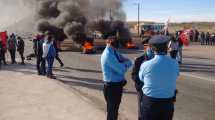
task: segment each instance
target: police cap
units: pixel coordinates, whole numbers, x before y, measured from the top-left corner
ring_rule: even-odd
[[[157,36],[153,36],[149,41],[149,44],[153,45],[157,45],[167,43],[170,41],[170,38],[166,36],[162,35],[155,35]]]

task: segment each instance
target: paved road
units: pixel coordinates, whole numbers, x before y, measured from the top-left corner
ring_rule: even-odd
[[[215,60],[215,56],[211,55],[215,49],[215,47],[208,48],[195,45],[185,49],[184,62],[181,68],[181,75],[178,81],[177,86],[179,90],[179,94],[177,99],[174,120],[215,120]],[[93,105],[104,112],[105,112],[105,105],[104,98],[102,92],[103,85],[102,82],[102,74],[100,66],[100,54],[92,55],[84,55],[77,52],[65,52],[61,54],[61,56],[66,64],[65,68],[61,69],[57,67],[55,70],[59,81],[60,80],[67,85],[68,85],[70,89],[75,90],[81,95],[87,99],[89,99]],[[123,97],[122,102],[120,109],[120,120],[137,120],[137,103],[136,94],[132,80],[131,81],[130,70],[126,77],[128,81]],[[140,55],[142,51],[124,51],[125,55],[132,59]],[[57,62],[55,66],[60,66]],[[200,53],[201,57],[198,56]]]
[[[215,120],[215,83],[214,79],[215,75],[215,66],[214,59],[198,59],[194,57],[190,57],[189,54],[185,56],[184,64],[181,67],[182,72],[177,84],[177,88],[179,89],[179,93],[176,105],[176,108],[174,120]],[[67,52],[61,54],[64,61],[67,66],[63,69],[56,68],[56,72],[59,80],[68,85],[72,89],[78,91],[82,95],[87,98],[99,109],[105,111],[105,103],[103,98],[102,89],[102,75],[100,65],[100,54],[94,55],[84,55],[79,53],[71,52]],[[120,109],[120,118],[123,120],[133,120],[137,119],[137,103],[136,94],[132,80],[129,72],[126,77],[128,81],[124,94],[122,103]],[[127,51],[125,55],[131,58],[134,58],[140,55],[142,51]],[[75,80],[71,81],[71,78]]]

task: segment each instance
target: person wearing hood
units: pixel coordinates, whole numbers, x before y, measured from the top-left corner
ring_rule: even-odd
[[[47,77],[53,79],[55,79],[55,75],[54,77],[52,70],[53,72],[53,68],[54,60],[56,56],[56,51],[53,44],[53,36],[49,34],[46,36],[45,42],[43,44],[43,55],[42,57],[46,60],[48,65],[47,69],[46,73],[47,71]]]

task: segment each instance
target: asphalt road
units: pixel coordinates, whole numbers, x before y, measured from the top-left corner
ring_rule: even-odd
[[[178,80],[177,87],[179,89],[179,93],[177,99],[175,111],[174,120],[215,120],[215,72],[215,60],[206,57],[201,59],[202,58],[191,57],[193,56],[189,54],[185,55],[184,62],[181,68],[181,75]],[[67,85],[69,89],[75,90],[79,93],[91,101],[89,102],[99,109],[105,112],[105,104],[103,95],[102,90],[103,86],[102,81],[102,74],[100,66],[100,54],[92,55],[84,55],[77,52],[65,52],[60,54],[66,66],[61,69],[57,67],[54,72],[57,74],[58,80],[60,80]],[[122,103],[120,107],[120,120],[137,120],[137,105],[136,92],[133,83],[131,79],[131,75],[130,70],[126,76],[128,83],[125,88],[123,96]],[[124,51],[125,55],[132,59],[133,59],[141,54],[141,51]],[[60,66],[59,65],[56,61],[56,66]]]

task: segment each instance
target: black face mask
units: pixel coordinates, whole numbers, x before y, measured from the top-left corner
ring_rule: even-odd
[[[110,44],[112,45],[112,46],[117,49],[120,47],[120,44],[118,40],[116,40]]]

